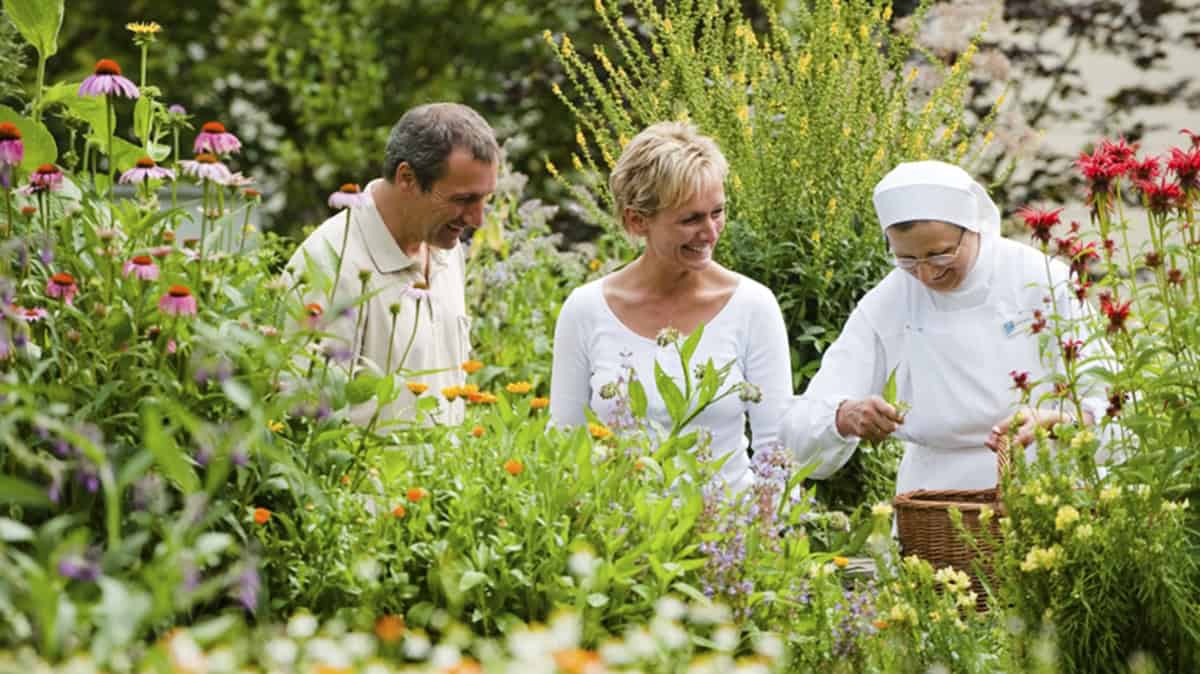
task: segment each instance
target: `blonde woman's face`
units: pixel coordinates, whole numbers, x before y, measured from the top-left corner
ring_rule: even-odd
[[[725,193],[722,183],[714,182],[698,192],[678,207],[663,210],[632,224],[632,232],[646,239],[645,257],[685,270],[696,271],[704,269],[711,262],[715,247],[725,226]]]

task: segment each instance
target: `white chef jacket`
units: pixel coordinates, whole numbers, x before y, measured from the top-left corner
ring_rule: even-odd
[[[1042,360],[1038,335],[1029,334],[1035,309],[1050,319],[1055,306],[1047,301],[1052,293],[1061,316],[1076,318],[1090,310],[1074,296],[1067,266],[1024,244],[984,233],[976,262],[959,288],[949,292],[931,291],[905,271],[895,269],[859,302],[839,336],[824,355],[820,369],[802,396],[794,400],[783,423],[783,438],[802,464],[818,462],[813,478],[827,478],[849,460],[860,439],[840,436],[836,427],[836,411],[841,402],[881,394],[889,373],[896,369],[897,398],[912,405],[895,435],[905,447],[897,479],[897,494],[917,489],[983,489],[997,483],[996,455],[983,444],[993,426],[1019,409],[1020,395],[1014,386],[1010,371],[1029,371],[1031,381],[1062,370],[1061,350],[1053,343]],[[1101,386],[1092,380],[1081,406],[1099,422],[1108,406]],[[1032,392],[1030,400],[1035,402],[1053,386],[1042,382]],[[1095,354],[1103,344],[1084,345],[1080,360]]]

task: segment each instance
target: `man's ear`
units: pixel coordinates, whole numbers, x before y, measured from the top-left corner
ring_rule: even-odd
[[[398,164],[393,177],[393,182],[395,186],[414,191],[419,190],[420,186],[416,176],[411,166],[405,160]]]

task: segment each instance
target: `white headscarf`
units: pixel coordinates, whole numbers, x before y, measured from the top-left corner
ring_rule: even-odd
[[[915,220],[935,220],[951,223],[985,235],[997,235],[1000,228],[1000,212],[983,187],[958,166],[939,161],[902,162],[886,175],[874,188],[873,202],[882,227],[885,231],[894,224]]]

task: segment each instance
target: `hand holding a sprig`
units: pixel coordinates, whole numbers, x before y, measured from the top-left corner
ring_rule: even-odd
[[[838,407],[835,420],[838,433],[843,437],[857,437],[867,442],[878,442],[887,438],[899,428],[909,407],[907,403],[896,400],[896,370],[893,369],[884,387],[883,395],[873,395],[857,400],[845,400]]]
[[[1076,423],[1075,415],[1063,410],[1025,406],[997,424],[993,426],[984,444],[995,452],[1010,443],[1023,447],[1027,446],[1035,440],[1038,427],[1051,431],[1059,424],[1067,425]],[[1084,425],[1089,425],[1093,423],[1090,413],[1084,412]],[[1007,438],[1011,435],[1011,441]]]

